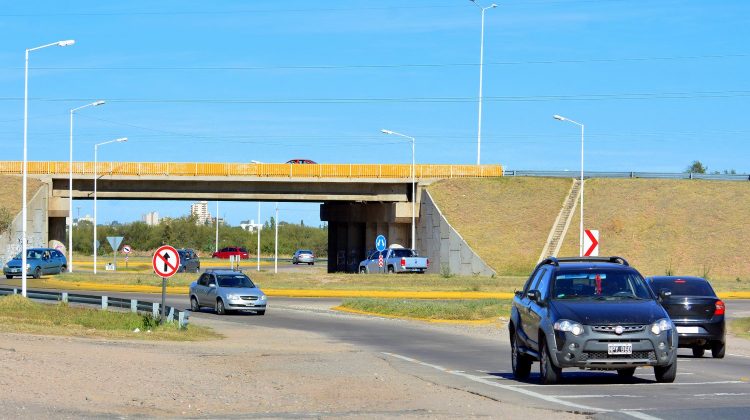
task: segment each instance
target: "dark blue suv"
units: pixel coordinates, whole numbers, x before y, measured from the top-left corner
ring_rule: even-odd
[[[509,324],[513,375],[519,379],[528,379],[532,362],[540,362],[540,381],[544,384],[558,383],[562,377],[562,369],[571,367],[600,370],[616,370],[621,378],[631,380],[637,367],[653,366],[657,382],[673,382],[676,376],[678,339],[673,323],[639,272],[620,257],[590,257],[556,258],[550,257],[539,263],[521,290],[515,293]]]

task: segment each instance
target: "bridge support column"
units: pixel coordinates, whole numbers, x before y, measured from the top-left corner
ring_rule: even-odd
[[[356,272],[359,264],[375,246],[375,238],[379,235],[385,235],[389,244],[399,244],[406,247],[410,246],[411,224],[410,214],[404,218],[402,208],[411,209],[411,205],[401,206],[405,203],[340,203],[326,203],[321,206],[321,220],[328,221],[328,272]]]
[[[69,217],[69,209],[68,200],[60,197],[49,196],[47,212],[48,220],[48,241],[55,240],[59,241],[64,244],[66,248],[68,244],[67,237],[67,217]]]

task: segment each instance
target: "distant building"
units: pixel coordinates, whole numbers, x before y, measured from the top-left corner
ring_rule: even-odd
[[[209,224],[214,225],[216,224],[216,218],[212,217],[210,218],[209,219]],[[218,219],[218,223],[223,225],[224,223],[225,225],[225,221],[223,218],[219,217]]]
[[[88,222],[92,224],[94,223],[94,221],[93,217],[88,214],[83,217],[80,217],[76,219],[74,219],[73,224],[75,226],[76,226],[81,222]]]
[[[259,223],[257,225],[254,220],[248,220],[250,221],[244,220],[246,221],[241,221],[239,226],[244,230],[251,232],[255,232],[257,230],[255,229],[262,230],[263,226],[263,225]]]
[[[155,211],[142,215],[142,221],[146,223],[146,224],[150,226],[154,226],[159,225],[160,222],[159,213]]]
[[[208,201],[199,201],[191,205],[190,215],[196,217],[196,225],[203,225],[208,224],[212,222],[212,217],[208,209]]]

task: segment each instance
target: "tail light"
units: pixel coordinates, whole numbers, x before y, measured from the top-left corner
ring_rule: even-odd
[[[715,302],[715,310],[714,315],[724,315],[725,313],[725,305],[723,301],[719,300]]]
[[[425,260],[427,261],[427,268],[429,268],[430,262],[430,260],[429,259]]]
[[[402,257],[400,261],[400,264],[403,269],[406,265],[406,261],[405,258]]]

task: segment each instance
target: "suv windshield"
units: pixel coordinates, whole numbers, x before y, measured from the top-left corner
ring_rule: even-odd
[[[604,300],[627,299],[648,299],[652,298],[642,277],[635,272],[622,270],[594,269],[582,271],[570,271],[560,270],[554,280],[551,295],[553,299],[593,299]]]
[[[247,276],[243,275],[217,275],[218,287],[235,288],[254,288],[255,286],[252,282]]]

